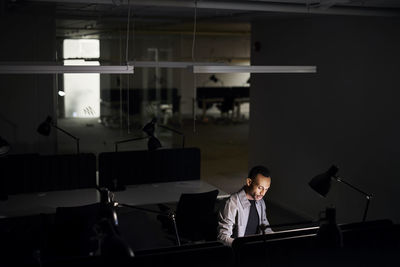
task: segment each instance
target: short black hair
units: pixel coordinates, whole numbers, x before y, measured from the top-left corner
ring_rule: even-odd
[[[260,174],[266,177],[270,177],[270,172],[268,168],[264,166],[260,165],[256,166],[255,166],[249,171],[248,178],[255,179],[258,174]]]

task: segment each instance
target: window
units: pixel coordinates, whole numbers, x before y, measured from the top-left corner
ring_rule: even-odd
[[[64,74],[64,90],[65,94],[64,98],[65,108],[65,117],[70,118],[72,117],[77,118],[94,118],[99,117],[100,109],[100,74],[92,74]],[[100,55],[99,40],[91,39],[68,39],[64,41],[64,56],[64,65],[99,65],[99,61],[93,60],[90,59],[98,59]]]

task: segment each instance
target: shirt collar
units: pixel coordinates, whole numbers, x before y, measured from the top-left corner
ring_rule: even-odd
[[[251,204],[246,195],[246,193],[243,187],[238,193],[239,200],[243,207],[245,208],[249,208],[251,205]]]

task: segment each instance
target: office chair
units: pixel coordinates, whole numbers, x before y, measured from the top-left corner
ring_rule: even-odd
[[[176,212],[176,222],[178,230],[182,243],[187,243],[204,240],[207,241],[212,241],[216,240],[217,216],[214,210],[216,201],[219,192],[217,189],[212,191],[202,193],[182,194],[177,205]],[[173,225],[161,216],[157,216],[169,233],[173,233]],[[159,204],[161,211],[168,212],[168,207]]]
[[[96,254],[99,251],[100,237],[97,231],[99,227],[99,222],[106,219],[114,222],[112,215],[108,208],[101,203],[95,203],[87,205],[74,207],[58,207],[56,210],[55,219],[53,227],[50,229],[43,255],[45,260],[51,260],[75,257],[83,257]],[[118,231],[117,227],[114,223],[115,231]]]
[[[232,92],[228,92],[223,98],[223,102],[222,103],[217,105],[217,107],[221,112],[221,119],[224,119],[224,115],[225,113],[226,115],[226,119],[229,119],[229,113],[231,110],[233,115],[233,113],[234,107],[234,101],[235,99]],[[233,116],[232,114],[232,118]]]

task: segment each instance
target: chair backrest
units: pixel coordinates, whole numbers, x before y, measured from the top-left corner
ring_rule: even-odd
[[[234,109],[234,100],[235,100],[232,92],[230,90],[225,96],[224,94],[223,101],[219,107],[219,108],[223,113],[225,112],[229,112],[229,111]]]
[[[188,194],[182,194],[178,203],[176,213],[176,217],[178,230],[182,237],[185,237],[193,241],[200,240],[215,240],[216,234],[216,226],[217,222],[214,210],[216,201],[219,192],[217,189],[209,192]]]
[[[103,152],[99,154],[99,186],[114,189],[116,183],[126,185],[152,183],[167,182],[189,180],[196,180],[200,179],[200,150],[197,148],[179,148],[175,149],[163,149],[152,151],[146,151]]]
[[[56,210],[55,221],[48,239],[45,251],[46,258],[50,259],[74,257],[84,257],[97,250],[99,245],[95,228],[100,228],[100,222],[108,219],[111,223],[114,220],[113,215],[109,207],[101,203],[94,203],[94,204],[72,207],[58,207]],[[112,224],[109,225],[112,227],[117,227]],[[118,228],[112,228],[116,230]]]

